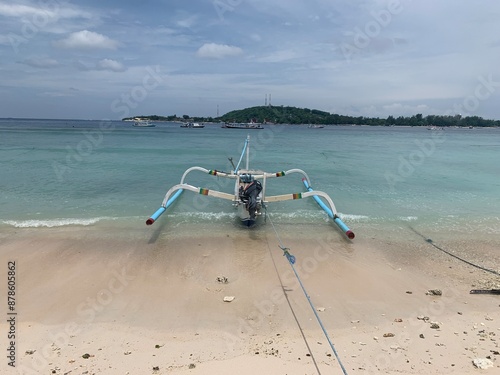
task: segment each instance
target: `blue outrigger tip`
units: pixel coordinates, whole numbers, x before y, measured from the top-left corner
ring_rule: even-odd
[[[337,215],[337,214],[332,212],[332,211],[318,196],[314,195],[313,198],[316,202],[328,215],[328,216],[332,218],[337,225],[346,235],[350,239],[355,239],[355,234],[349,228]],[[303,178],[302,181],[308,191],[312,192],[314,191],[308,182],[306,178]]]
[[[147,219],[146,223],[147,225],[151,225],[157,220],[159,216],[161,216],[172,203],[182,194],[183,190],[184,189],[180,189],[166,202],[165,206],[161,206],[156,212]]]

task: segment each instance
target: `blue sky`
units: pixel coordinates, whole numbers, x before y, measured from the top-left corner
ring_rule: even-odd
[[[272,104],[311,108],[347,115],[384,117],[417,114],[461,114],[500,119],[500,2],[496,0],[337,0],[206,0],[80,1],[38,0],[0,1],[0,117],[20,117],[110,119],[147,114],[214,116],[236,109],[265,104],[266,95],[271,94]]]

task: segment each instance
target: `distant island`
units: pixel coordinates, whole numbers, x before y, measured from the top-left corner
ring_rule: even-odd
[[[152,115],[123,118],[122,121],[131,121],[138,118],[151,121],[190,122],[227,122],[246,123],[250,122],[268,124],[303,124],[326,125],[359,125],[382,126],[424,126],[447,127],[500,127],[500,120],[490,120],[477,116],[445,115],[426,115],[418,114],[408,117],[401,116],[397,117],[378,118],[359,116],[358,117],[335,114],[315,109],[301,108],[286,106],[258,106],[231,111],[219,117],[191,117],[187,115],[180,116],[175,115],[167,116]]]

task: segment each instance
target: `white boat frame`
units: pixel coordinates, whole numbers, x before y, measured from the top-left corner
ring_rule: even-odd
[[[244,225],[251,226],[255,223],[256,217],[251,217],[250,213],[245,202],[240,197],[240,188],[246,184],[242,181],[242,176],[251,176],[252,180],[261,181],[262,189],[260,193],[257,197],[257,205],[256,216],[262,215],[262,208],[267,206],[268,203],[282,201],[300,199],[313,197],[320,206],[334,221],[340,228],[350,239],[354,239],[354,234],[342,221],[338,215],[336,208],[331,198],[325,192],[313,190],[310,186],[310,181],[308,176],[302,169],[293,169],[273,173],[249,169],[249,148],[250,136],[247,136],[244,148],[241,155],[239,163],[234,170],[229,173],[216,170],[210,170],[202,167],[196,166],[187,169],[182,176],[180,183],[171,187],[165,195],[160,207],[146,222],[147,225],[152,225],[156,220],[180,195],[185,190],[204,195],[232,201],[233,206],[237,208],[239,217]],[[266,190],[267,180],[273,178],[282,177],[291,174],[298,174],[302,176],[302,181],[308,191],[303,192],[269,196],[266,195]],[[199,187],[186,183],[186,178],[193,171],[197,171],[211,175],[235,180],[233,193],[229,193],[216,190]],[[246,167],[243,169],[238,169],[244,155],[246,155]]]

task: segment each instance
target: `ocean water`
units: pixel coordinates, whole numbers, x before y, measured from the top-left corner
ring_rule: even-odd
[[[251,167],[272,172],[301,168],[307,173],[315,190],[322,190],[331,196],[341,217],[356,232],[359,228],[365,233],[388,231],[403,238],[410,228],[427,233],[441,233],[447,236],[481,237],[500,234],[500,128],[429,130],[425,128],[330,126],[320,129],[288,125],[266,126],[264,130],[223,129],[217,124],[208,124],[202,129],[185,129],[174,123],[160,122],[153,128],[134,128],[130,122],[110,121],[1,119],[0,124],[0,229],[84,226],[145,227],[145,221],[160,205],[167,190],[179,181],[184,171],[191,166],[227,171],[231,169],[229,156],[237,163],[246,135],[250,135]],[[157,221],[164,232],[228,231],[238,227],[236,214],[230,202],[187,192]],[[274,203],[267,208],[274,221],[282,226],[329,226],[327,217],[312,200],[303,200]],[[268,195],[300,192],[304,190],[298,174],[268,181]],[[186,181],[196,186],[232,192],[232,184],[220,178],[194,172]]]

